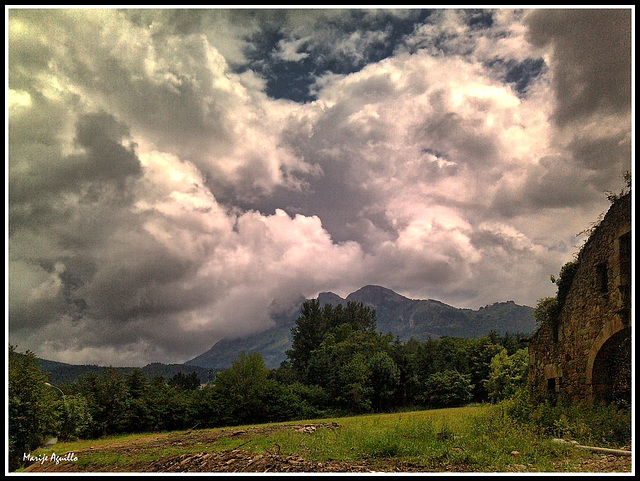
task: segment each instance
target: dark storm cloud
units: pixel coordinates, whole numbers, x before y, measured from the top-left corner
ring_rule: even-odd
[[[62,154],[59,148],[54,147],[57,143],[55,136],[56,132],[46,133],[39,139],[34,139],[27,132],[29,118],[10,127],[10,134],[15,140],[9,167],[10,171],[16,174],[11,176],[9,183],[10,212],[13,216],[12,227],[21,226],[20,217],[25,222],[30,222],[24,215],[27,211],[32,222],[46,220],[36,215],[34,218],[32,209],[56,209],[51,203],[53,197],[68,193],[78,194],[85,198],[100,195],[114,186],[121,201],[126,198],[125,185],[130,178],[140,176],[141,166],[135,152],[135,146],[128,142],[129,135],[128,128],[109,114],[101,112],[83,115],[76,124],[75,146],[82,152],[66,156]],[[29,207],[25,212],[25,204]]]
[[[624,165],[628,165],[628,159],[631,159],[631,144],[628,131],[618,131],[595,138],[591,138],[587,135],[582,136],[578,133],[572,140],[568,147],[573,153],[575,160],[580,163],[581,167],[606,174],[607,177],[619,175],[620,164]],[[604,190],[606,186],[606,182],[596,187]]]
[[[586,201],[607,190],[607,185],[620,184],[623,173],[631,168],[631,9],[602,8],[598,9],[560,9],[536,10],[525,17],[529,39],[532,44],[549,52],[552,84],[555,103],[552,117],[559,129],[556,139],[558,148],[562,154],[555,166],[550,162],[544,162],[545,172],[538,182],[539,186],[535,189],[536,182],[529,182],[532,198],[538,197],[542,206],[553,204],[570,206]]]
[[[617,114],[629,112],[631,102],[631,9],[558,9],[538,10],[527,17],[530,40],[535,46],[552,47],[553,79],[558,106],[555,115],[559,125],[566,125],[575,120],[600,112]]]
[[[515,186],[504,185],[496,193],[493,205],[498,213],[507,218],[529,212],[560,208],[574,208],[589,202],[601,193],[592,186],[597,179],[595,174],[583,170],[578,164],[563,157],[546,157],[539,160],[538,166],[528,170],[519,180]]]
[[[99,252],[116,239],[116,226],[135,226],[137,219],[127,213],[131,199],[130,184],[141,176],[142,169],[134,147],[130,142],[128,128],[109,114],[101,112],[81,115],[76,124],[73,144],[79,153],[62,156],[58,149],[57,158],[37,156],[43,152],[20,148],[20,143],[31,139],[15,139],[17,151],[11,158],[10,207],[10,261],[10,276],[14,282],[11,293],[13,328],[25,328],[21,320],[25,316],[33,321],[29,323],[47,324],[57,317],[67,315],[74,317],[100,311],[99,305],[100,289],[84,294],[80,292],[95,282],[94,277],[99,270]],[[34,311],[21,305],[21,282],[43,285],[43,301],[52,305],[48,316],[34,315]],[[126,303],[126,295],[121,295],[125,281],[132,278],[119,271],[112,279],[114,289],[103,295],[113,303]],[[53,135],[47,142],[56,145],[56,139]],[[112,309],[108,312],[116,317],[118,313]],[[142,259],[150,253],[141,251]],[[157,265],[166,266],[167,260]]]
[[[123,146],[122,142],[129,134],[128,127],[118,122],[111,114],[101,113],[83,115],[78,121],[76,129],[76,144],[86,150],[86,159],[82,159],[77,162],[80,166],[79,177],[85,178],[88,182],[101,181],[113,181],[120,185],[128,176],[136,176],[141,174],[141,166],[132,146]]]

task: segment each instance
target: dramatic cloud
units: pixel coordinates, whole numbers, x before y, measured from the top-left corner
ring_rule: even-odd
[[[328,290],[344,295],[366,284],[381,284],[413,298],[435,298],[462,308],[509,300],[530,305],[555,291],[548,278],[578,251],[578,237],[608,207],[604,191],[620,191],[624,172],[631,169],[631,9],[542,10],[328,10],[9,9],[8,37],[9,335],[12,343],[46,358],[75,363],[139,365],[154,361],[183,362],[201,353],[222,337],[240,336],[267,328],[274,308]]]
[[[558,122],[564,125],[591,115],[629,115],[631,104],[631,10],[604,9],[600,10],[566,10],[559,9],[536,11],[527,18],[529,29],[529,37],[535,46],[552,48],[549,55],[553,69],[553,81],[558,104],[555,114]]]

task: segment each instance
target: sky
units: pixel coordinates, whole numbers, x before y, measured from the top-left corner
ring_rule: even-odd
[[[509,300],[531,306],[557,291],[549,278],[577,254],[587,229],[609,208],[606,193],[624,189],[624,173],[632,170],[632,6],[612,9],[328,9],[167,9],[6,8],[7,150],[7,327],[10,343],[43,358],[76,364],[141,366],[151,362],[182,363],[209,349],[217,340],[259,332],[273,325],[270,315],[300,298],[328,291],[344,296],[368,284],[382,285],[410,298],[436,299],[456,307],[476,308]]]

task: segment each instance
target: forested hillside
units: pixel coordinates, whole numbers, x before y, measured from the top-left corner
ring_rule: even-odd
[[[535,324],[532,307],[517,305],[512,301],[496,303],[481,308],[477,310],[457,308],[436,300],[422,300],[410,299],[383,287],[370,285],[362,288],[344,298],[330,292],[320,293],[317,299],[321,306],[328,304],[335,306],[340,305],[344,307],[350,302],[359,303],[376,310],[377,330],[384,334],[390,333],[402,341],[407,341],[411,338],[422,341],[429,338],[450,337],[476,338],[488,335],[492,332],[503,334],[508,333],[514,335],[532,333]],[[298,304],[284,311],[272,313],[273,326],[263,331],[244,337],[233,339],[223,339],[215,343],[210,350],[186,362],[187,365],[221,369],[230,367],[238,352],[257,352],[261,354],[268,368],[277,368],[286,358],[286,350],[290,348],[293,339],[291,331],[300,312],[300,307],[305,302],[303,298]]]
[[[173,364],[151,363],[141,368],[129,367],[120,367],[112,368],[124,374],[130,374],[133,370],[138,369],[142,371],[149,380],[159,376],[165,380],[169,380],[175,376],[180,374],[185,376],[194,373],[200,383],[205,383],[215,376],[215,370],[210,369],[197,366],[187,366],[183,364]],[[49,374],[50,381],[54,383],[68,383],[73,382],[83,375],[93,373],[99,375],[110,367],[94,365],[79,365],[64,363],[42,359],[37,360],[42,369]]]

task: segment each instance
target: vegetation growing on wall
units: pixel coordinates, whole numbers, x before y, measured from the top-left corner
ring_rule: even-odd
[[[538,301],[534,311],[534,317],[536,321],[536,330],[545,325],[549,325],[552,330],[556,331],[559,321],[559,317],[579,266],[579,259],[574,259],[564,265],[561,269],[558,277],[551,275],[551,280],[557,287],[557,292],[555,296],[543,298]]]

